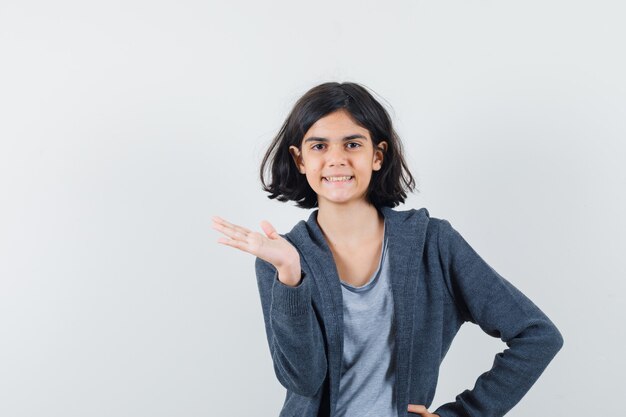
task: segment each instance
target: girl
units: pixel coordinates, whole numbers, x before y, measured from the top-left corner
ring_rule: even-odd
[[[276,376],[287,392],[280,416],[397,417],[420,415],[424,417],[502,417],[524,396],[563,345],[563,336],[547,316],[512,284],[493,270],[446,220],[430,217],[428,209],[393,210],[415,186],[405,162],[401,144],[387,112],[364,87],[354,83],[324,83],[309,90],[295,105],[263,159],[260,172],[263,189],[280,201],[294,201],[300,208],[318,208],[286,234],[279,234],[267,220],[260,223],[263,234],[231,223],[215,215],[212,227],[225,235],[217,242],[253,254],[267,338]],[[500,338],[509,348],[496,355],[492,368],[478,377],[473,388],[457,395],[455,400],[442,405],[432,413],[428,410],[434,397],[439,367],[461,325],[470,320],[491,336]],[[265,167],[271,167],[271,183],[265,182]]]

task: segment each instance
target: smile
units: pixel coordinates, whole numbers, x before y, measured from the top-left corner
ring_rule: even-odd
[[[323,177],[323,179],[325,182],[336,183],[345,183],[350,181],[355,177],[351,176],[343,176],[341,177]]]

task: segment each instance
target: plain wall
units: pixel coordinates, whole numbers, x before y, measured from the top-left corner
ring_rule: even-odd
[[[286,392],[275,377],[265,335],[252,255],[216,243],[220,235],[210,227],[213,214],[256,230],[265,218],[284,234],[311,212],[267,198],[257,177],[261,158],[295,101],[312,86],[327,81],[356,81],[374,90],[391,113],[419,188],[398,210],[427,207],[432,217],[448,219],[487,262],[528,296],[554,321],[564,336],[565,346],[509,416],[594,414],[611,416],[621,407],[625,310],[618,302],[625,292],[626,80],[624,5],[618,1],[417,1],[271,2],[159,1],[56,2],[4,0],[0,10],[0,416],[277,416]],[[462,327],[442,365],[438,388],[431,410],[469,388],[506,345],[469,323]]]

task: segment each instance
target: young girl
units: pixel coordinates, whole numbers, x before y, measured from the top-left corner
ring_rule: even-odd
[[[526,394],[564,343],[559,330],[535,304],[485,262],[447,220],[430,217],[428,209],[393,210],[415,186],[405,162],[401,144],[387,112],[364,87],[354,83],[327,83],[314,87],[298,100],[264,157],[260,170],[263,189],[280,201],[294,201],[299,208],[316,208],[306,221],[299,221],[288,234],[279,234],[267,220],[260,223],[263,234],[213,216],[213,228],[224,234],[217,242],[253,254],[267,338],[277,380],[288,390],[280,416],[387,417],[421,416],[426,417],[502,417]],[[478,377],[473,388],[457,395],[455,400],[442,405],[432,413],[428,411],[435,393],[440,365],[461,325],[470,320],[491,336],[500,338],[509,348],[496,355],[492,368]],[[265,182],[265,166],[271,167],[271,183]]]

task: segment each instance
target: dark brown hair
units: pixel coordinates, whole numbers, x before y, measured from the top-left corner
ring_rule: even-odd
[[[317,195],[307,182],[305,175],[300,173],[289,151],[291,144],[301,149],[303,136],[317,120],[339,109],[345,109],[351,114],[357,124],[368,130],[375,149],[381,141],[386,141],[387,145],[381,169],[373,172],[366,196],[367,200],[376,207],[385,206],[394,207],[405,201],[408,191],[413,191],[416,183],[406,164],[400,139],[393,128],[388,112],[363,86],[350,82],[327,82],[311,88],[298,100],[269,147],[261,163],[260,176],[263,190],[270,193],[268,198],[280,201],[295,201],[298,207],[310,209],[318,206]],[[268,186],[265,180],[265,172],[268,164],[271,172],[271,180]]]

